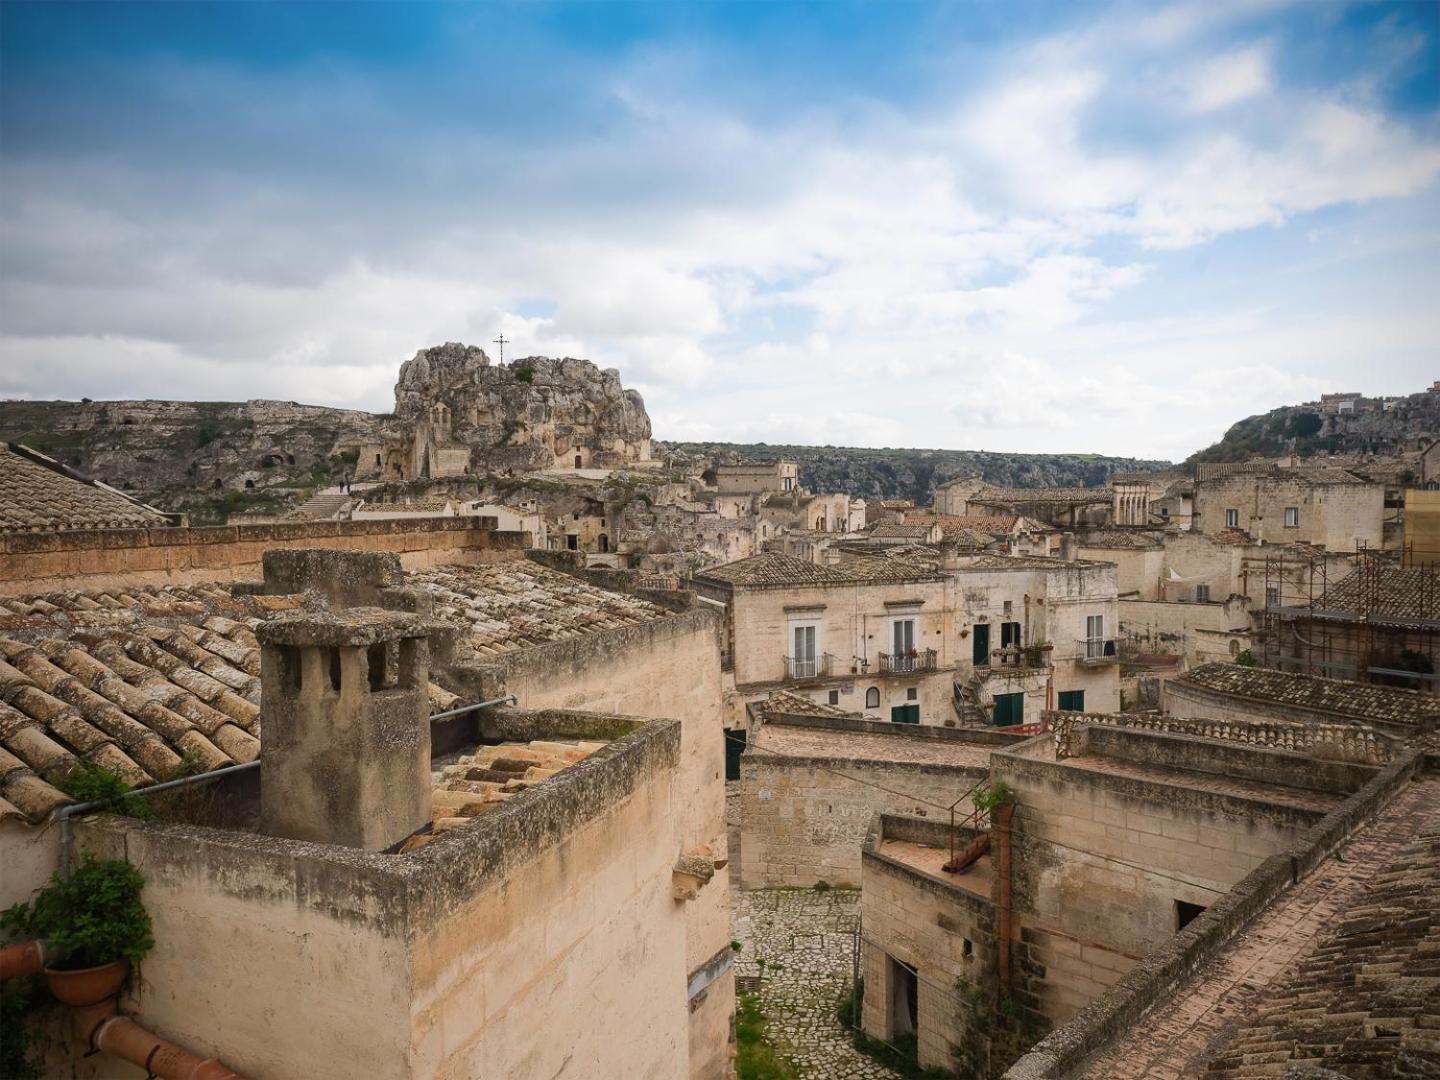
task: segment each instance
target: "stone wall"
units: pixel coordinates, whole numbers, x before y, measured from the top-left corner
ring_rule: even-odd
[[[1372,548],[1380,548],[1383,539],[1384,491],[1382,484],[1352,483],[1316,483],[1280,470],[1266,474],[1237,474],[1204,480],[1196,484],[1193,528],[1200,533],[1219,533],[1226,528],[1226,510],[1238,511],[1238,527],[1266,543],[1305,542],[1323,545],[1332,551],[1354,550],[1358,542]],[[1298,510],[1298,525],[1286,528],[1283,519],[1287,508]]]
[[[672,898],[671,876],[677,847],[679,724],[630,723],[631,733],[474,822],[402,857],[238,832],[108,817],[85,819],[77,828],[77,846],[128,858],[146,878],[144,900],[153,920],[156,945],[123,1008],[141,1023],[201,1054],[212,1053],[253,1080],[312,1077],[554,1076],[567,1069],[584,1076],[680,1077],[687,1074],[689,1020],[685,1003],[685,907]],[[114,1076],[114,1060],[82,1057],[77,1047],[66,1065],[78,1077]]]
[[[1351,833],[1372,819],[1422,765],[1422,755],[1411,752],[1381,771],[1363,788],[1301,835],[1289,847],[1266,858],[1195,920],[1138,963],[1106,993],[1038,1043],[1006,1072],[1004,1080],[1058,1080],[1079,1073],[1088,1058],[1135,1025],[1155,1003],[1171,999],[1180,987],[1215,956],[1284,890],[1330,855]]]
[[[864,761],[842,758],[781,758],[749,750],[741,758],[742,879],[747,888],[794,886],[807,888],[823,880],[834,886],[859,887],[861,876],[861,844],[876,812],[949,819],[946,809],[985,775],[986,769],[901,762]],[[971,808],[961,804],[961,816]]]
[[[666,618],[518,651],[498,661],[499,681],[475,687],[482,701],[506,692],[516,694],[523,709],[574,708],[644,717],[680,719],[682,748],[675,816],[683,847],[708,846],[718,859],[725,859],[723,718],[719,647],[720,612],[699,608]],[[725,1077],[728,1066],[728,1033],[734,1006],[733,977],[727,968],[692,1001],[693,1077]],[[728,869],[721,869],[695,900],[686,904],[688,972],[695,974],[729,948]]]
[[[103,589],[259,579],[264,551],[288,548],[326,548],[397,553],[408,570],[448,564],[476,564],[516,557],[528,544],[527,534],[489,531],[472,519],[449,518],[412,521],[296,522],[232,526],[13,534],[0,536],[0,595],[32,594],[69,589]]]
[[[1232,662],[1237,654],[1252,645],[1251,624],[1248,604],[1242,597],[1232,600],[1201,603],[1125,600],[1119,602],[1120,629],[1128,647],[1138,652],[1175,654],[1181,656],[1186,666],[1196,666],[1215,661]]]
[[[865,981],[863,1029],[878,1038],[892,1038],[890,957],[916,970],[920,1020],[918,1053],[921,1065],[951,1070],[964,1075],[979,1075],[984,1058],[982,1033],[992,994],[996,961],[996,917],[992,901],[880,853],[881,840],[904,840],[944,849],[951,839],[947,822],[879,814],[865,839],[862,861],[861,914],[865,940],[862,953],[862,975]],[[963,846],[974,834],[961,829],[958,843]]]

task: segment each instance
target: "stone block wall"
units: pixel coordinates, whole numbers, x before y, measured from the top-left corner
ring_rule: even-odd
[[[906,839],[940,848],[949,843],[949,826],[936,821],[877,815],[866,841],[863,858],[861,906],[864,935],[862,962],[865,992],[862,1026],[870,1035],[885,1039],[893,1038],[891,957],[916,970],[920,1021],[918,1046],[920,1065],[950,1070],[963,1075],[981,1075],[987,1056],[984,1043],[994,984],[996,919],[990,897],[981,897],[879,853],[880,839]]]
[[[1234,601],[1184,602],[1121,600],[1119,604],[1120,632],[1129,648],[1139,652],[1175,654],[1181,656],[1185,665],[1191,667],[1217,661],[1232,662],[1238,653],[1252,646],[1252,624],[1248,603],[1241,598]]]
[[[0,595],[32,594],[69,589],[104,589],[252,580],[261,577],[263,553],[274,549],[323,547],[347,550],[396,553],[407,570],[447,564],[478,564],[518,557],[528,544],[528,534],[487,531],[471,518],[349,522],[309,521],[233,526],[11,534],[0,536]]]
[[[949,819],[945,809],[986,774],[983,768],[841,759],[779,758],[747,751],[741,761],[742,878],[747,888],[792,886],[809,887],[823,880],[834,886],[859,887],[861,877],[861,845],[876,812]]]

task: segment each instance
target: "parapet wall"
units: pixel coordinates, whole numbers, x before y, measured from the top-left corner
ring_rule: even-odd
[[[310,521],[211,527],[75,531],[55,533],[19,533],[0,536],[0,595],[32,594],[71,589],[107,589],[256,579],[260,576],[264,551],[280,548],[329,548],[397,553],[406,570],[445,564],[478,564],[516,557],[529,543],[528,533],[491,531],[472,518],[346,522]]]
[[[1318,723],[1336,726],[1334,713],[1214,691],[1187,681],[1183,677],[1166,681],[1163,690],[1163,703],[1167,712],[1220,721],[1254,721],[1259,722],[1280,721],[1289,723],[1313,725]],[[1377,717],[1366,717],[1367,723],[1383,732],[1404,737],[1416,733],[1413,725],[1399,724]],[[1353,722],[1358,726],[1363,722],[1358,718]]]
[[[1154,1004],[1171,999],[1177,991],[1283,892],[1322,861],[1351,834],[1374,817],[1423,764],[1423,755],[1410,751],[1377,774],[1359,791],[1305,832],[1289,849],[1269,856],[1186,927],[1146,957],[1107,992],[1064,1025],[1051,1032],[1005,1073],[1005,1080],[1060,1080],[1080,1073],[1086,1060],[1135,1025]]]
[[[1000,746],[1007,746],[1024,741],[1032,736],[981,728],[947,728],[938,725],[906,724],[857,718],[831,717],[800,714],[782,714],[770,713],[767,723],[834,731],[877,734],[899,738],[915,738]]]

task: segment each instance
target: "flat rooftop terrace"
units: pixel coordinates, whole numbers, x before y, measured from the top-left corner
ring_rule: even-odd
[[[1324,813],[1339,805],[1347,796],[1340,792],[1326,792],[1288,786],[1278,782],[1250,780],[1172,767],[1151,765],[1098,754],[1084,754],[1055,762],[1064,769],[1142,781],[1256,801],[1268,804]]]
[[[909,868],[987,900],[992,896],[991,889],[994,879],[993,865],[990,855],[983,855],[961,873],[949,873],[942,869],[950,857],[950,848],[911,841],[883,838],[876,851],[880,855],[891,859]]]
[[[952,766],[979,769],[988,768],[991,752],[996,748],[993,744],[968,742],[960,739],[939,739],[915,737],[898,732],[894,735],[847,732],[771,724],[765,726],[750,744],[750,752],[771,752],[784,756]]]

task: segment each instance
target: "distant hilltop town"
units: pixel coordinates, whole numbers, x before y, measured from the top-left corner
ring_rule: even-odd
[[[0,892],[6,1076],[309,1077],[642,1077],[735,1080],[907,1075],[1014,1080],[1164,1076],[1426,1076],[1438,1070],[1434,965],[1440,928],[1440,387],[1393,401],[1342,394],[1245,420],[1187,464],[1050,456],[655,444],[641,398],[586,360],[530,358],[496,365],[477,347],[424,349],[400,369],[394,414],[380,416],[285,403],[10,402],[0,416]],[[902,476],[910,495],[834,483]]]

